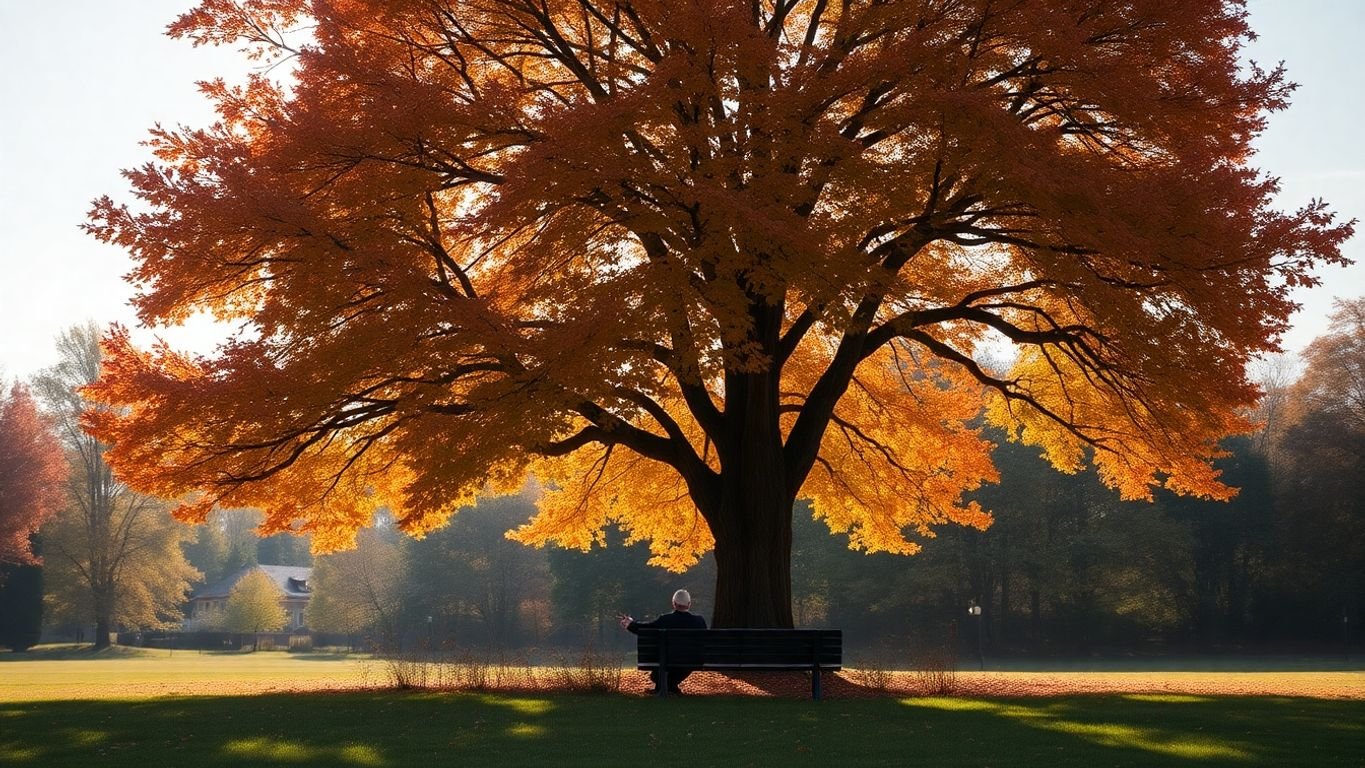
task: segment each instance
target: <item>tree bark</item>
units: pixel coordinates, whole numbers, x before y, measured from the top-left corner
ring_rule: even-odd
[[[778,417],[778,371],[771,370],[727,377],[726,447],[723,451],[718,508],[706,516],[714,535],[717,577],[712,625],[718,627],[792,627],[791,594],[791,523],[794,498],[789,486]]]
[[[96,628],[95,626],[94,650],[100,650],[111,646],[110,635],[114,628],[114,612],[115,588],[110,583],[96,588],[93,597]]]
[[[716,627],[776,627],[789,628],[794,625],[791,609],[791,523],[792,505],[783,499],[758,499],[729,515],[724,533],[716,533],[715,557],[717,566],[715,598],[716,602],[712,625]]]
[[[100,650],[110,647],[111,643],[110,638],[110,634],[112,630],[112,622],[106,615],[97,616],[96,623],[93,650]]]

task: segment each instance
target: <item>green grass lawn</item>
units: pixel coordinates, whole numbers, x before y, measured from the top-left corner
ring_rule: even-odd
[[[97,653],[84,649],[45,646],[25,654],[0,653],[0,702],[45,699],[123,698],[160,695],[165,691],[180,693],[213,693],[215,688],[227,684],[231,693],[240,693],[241,686],[317,687],[317,683],[326,682],[337,687],[360,685],[377,672],[366,656],[319,653],[208,653],[144,649],[116,646]]]
[[[586,766],[648,764],[705,766],[870,765],[976,766],[1360,766],[1365,758],[1365,702],[1317,699],[1120,696],[998,700],[949,698],[848,700],[820,702],[772,698],[698,697],[661,701],[641,697],[568,695],[518,696],[493,694],[364,692],[360,693],[182,697],[161,699],[0,703],[0,765],[40,768],[106,766],[149,768],[185,766]]]
[[[372,685],[384,677],[376,664],[362,657],[325,654],[223,654],[117,648],[96,654],[86,650],[47,648],[28,654],[0,654],[0,767],[117,766],[156,768],[186,766],[588,766],[650,764],[702,766],[873,765],[958,766],[1346,766],[1365,768],[1365,700],[1282,696],[1104,695],[1021,698],[972,697],[831,699],[818,703],[800,699],[707,695],[662,701],[635,695],[408,693],[369,690],[275,693],[267,691]],[[1321,673],[1286,671],[1282,675],[1309,676]]]

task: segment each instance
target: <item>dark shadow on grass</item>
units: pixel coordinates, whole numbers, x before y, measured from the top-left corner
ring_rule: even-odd
[[[91,644],[61,644],[36,646],[23,652],[0,652],[0,662],[82,660],[129,658],[145,658],[148,654],[148,650],[116,645],[112,645],[97,651]],[[165,650],[156,652],[164,654]]]
[[[1281,697],[1216,697],[1187,695],[1137,694],[1116,696],[1071,697],[1060,699],[977,699],[929,698],[901,700],[905,707],[925,714],[930,722],[940,719],[946,722],[967,711],[987,716],[995,722],[987,728],[998,729],[1006,723],[1040,732],[1070,735],[1083,745],[1075,748],[1099,748],[1144,759],[1139,764],[1195,765],[1359,766],[1365,751],[1365,726],[1341,728],[1342,723],[1361,723],[1365,712],[1365,702]]]
[[[310,661],[327,661],[331,662],[353,660],[364,660],[372,658],[371,655],[362,653],[332,652],[288,652],[287,655],[291,660]]]
[[[699,766],[837,765],[1012,766],[1359,766],[1363,731],[1343,726],[1365,722],[1365,702],[1282,698],[1136,697],[1113,696],[1023,700],[942,698],[809,701],[749,696],[697,696],[671,704],[624,696],[366,693],[173,698],[131,702],[79,701],[0,704],[0,764],[22,768],[193,766],[463,766],[553,765],[558,768],[653,763]]]

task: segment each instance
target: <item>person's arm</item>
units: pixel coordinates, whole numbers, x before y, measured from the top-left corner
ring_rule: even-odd
[[[656,625],[658,619],[648,622],[638,622],[628,615],[618,615],[619,621],[622,628],[632,633],[638,634],[638,630],[642,628],[650,628]]]

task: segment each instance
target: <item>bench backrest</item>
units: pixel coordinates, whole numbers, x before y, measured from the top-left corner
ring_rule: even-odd
[[[645,669],[661,665],[702,668],[765,669],[812,669],[839,670],[842,662],[842,631],[835,629],[763,629],[727,628],[723,629],[641,629],[638,634],[637,650],[639,667]]]

